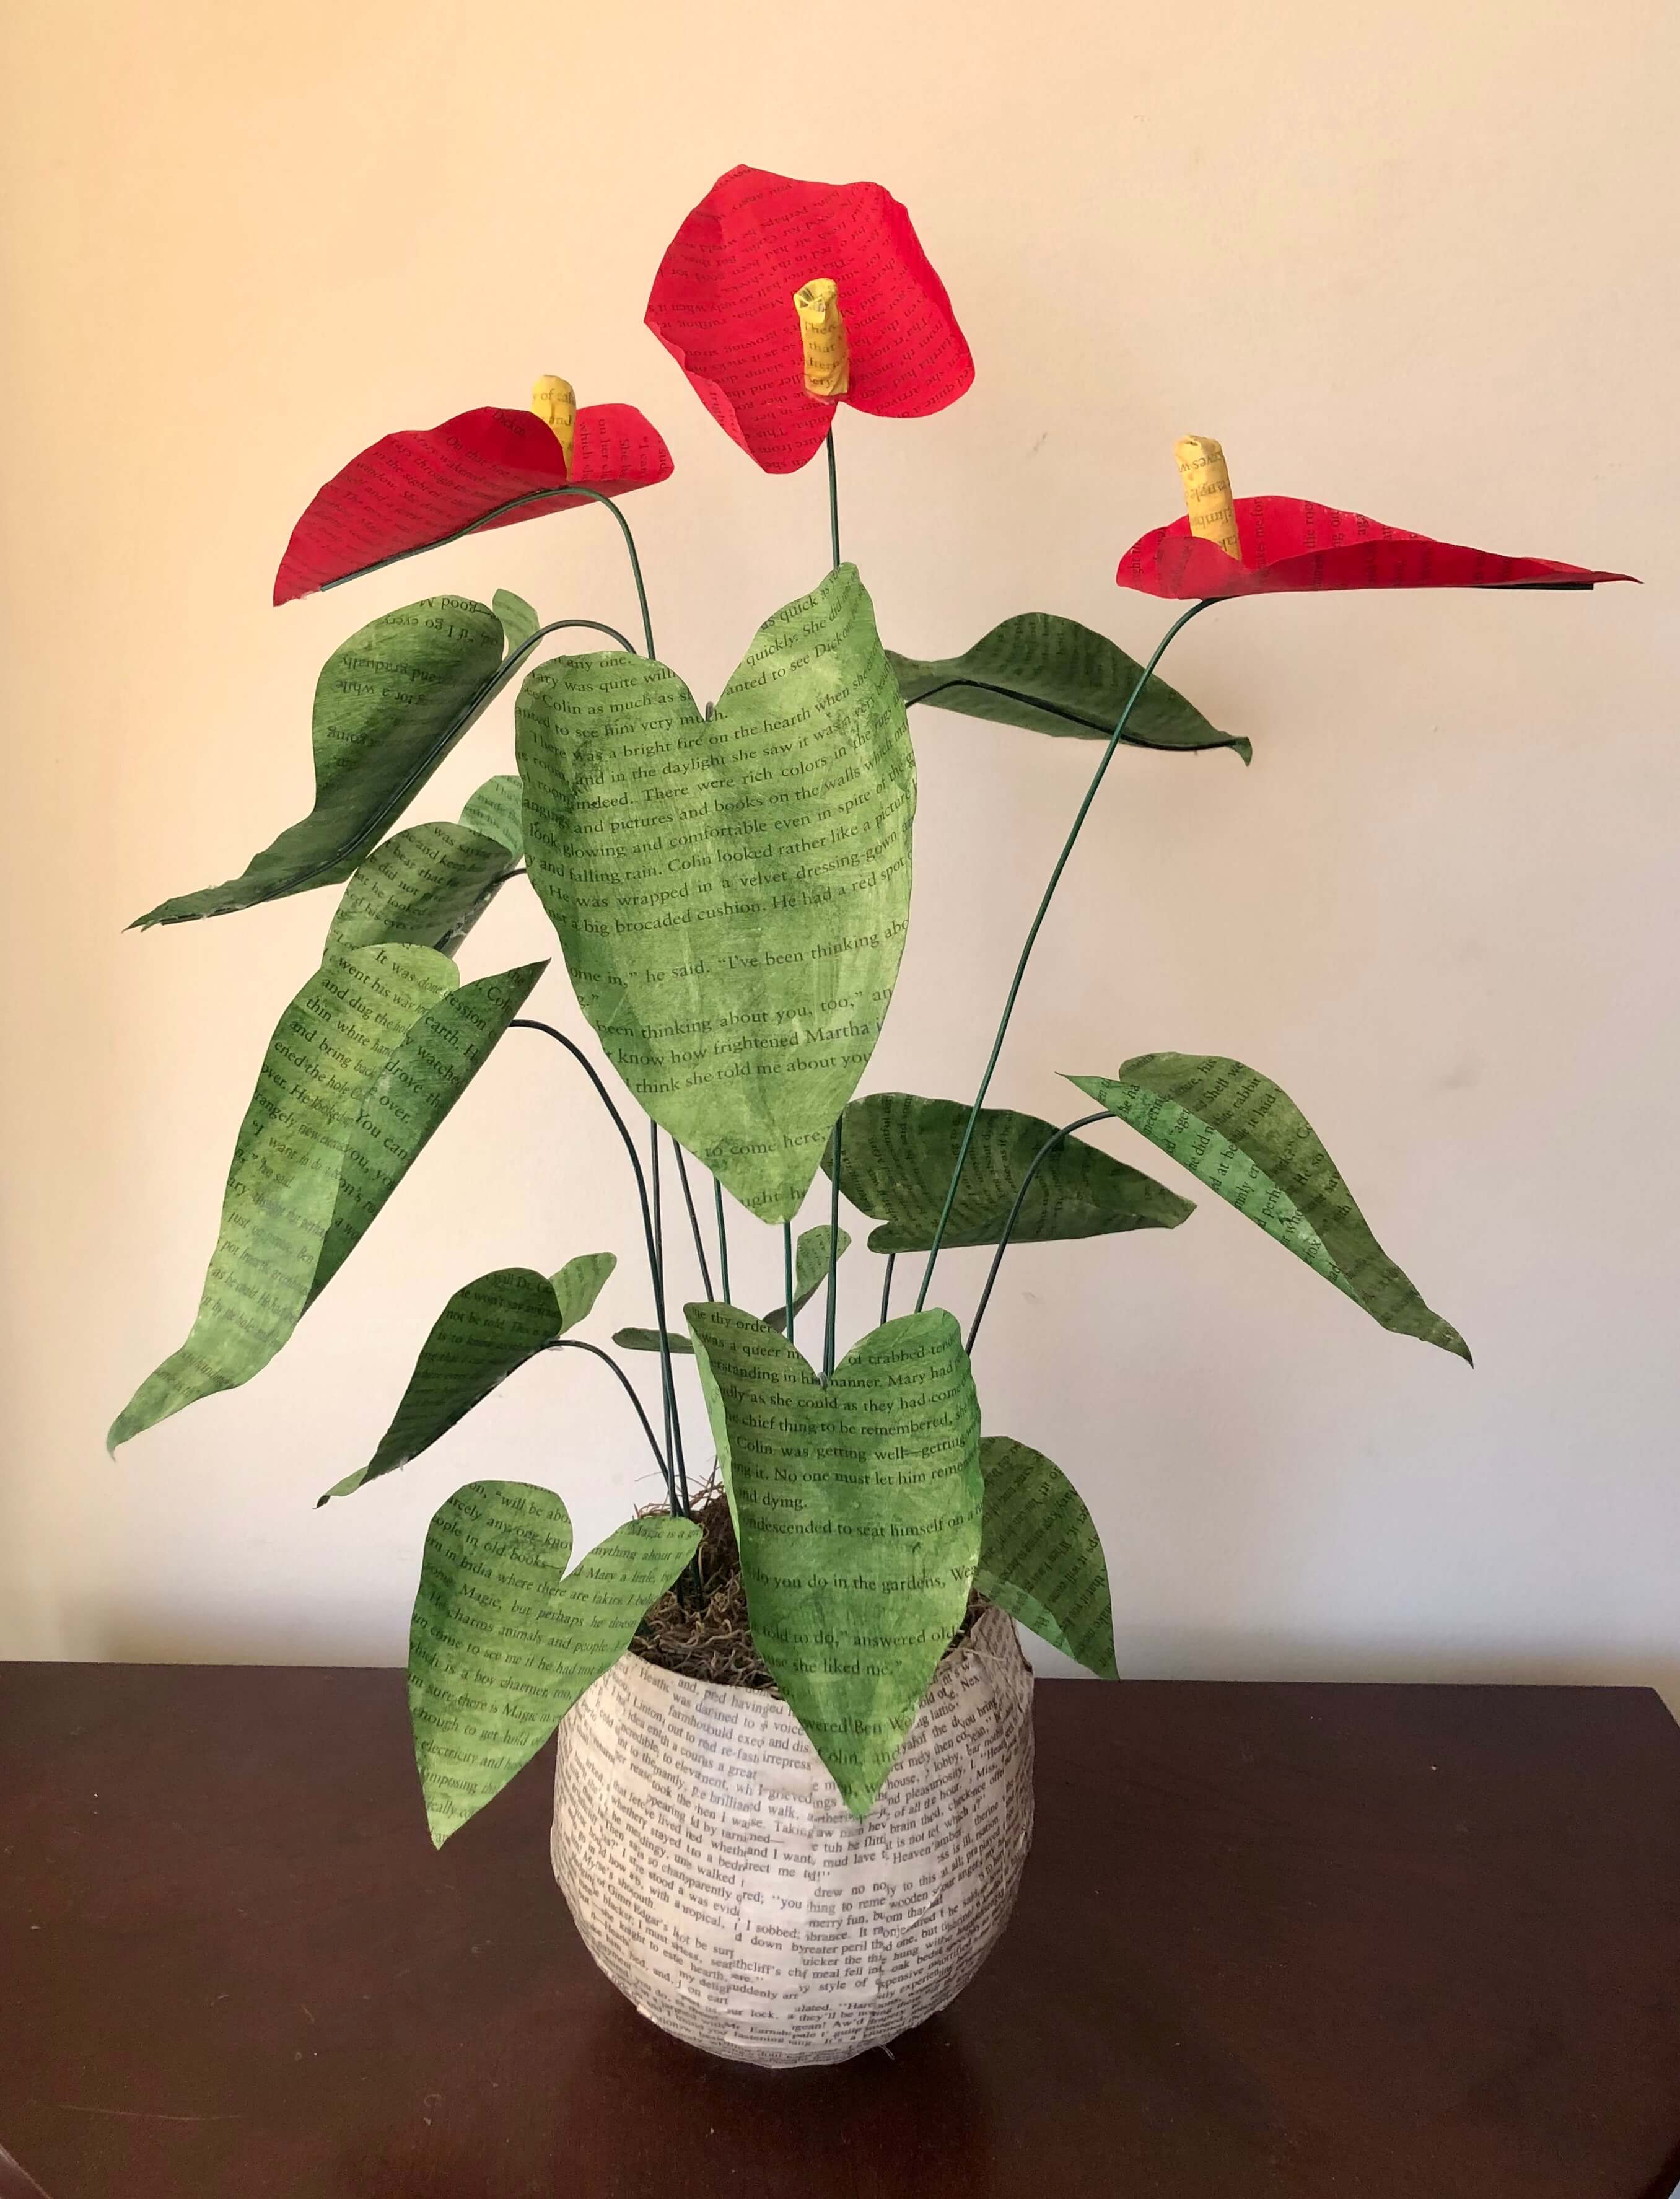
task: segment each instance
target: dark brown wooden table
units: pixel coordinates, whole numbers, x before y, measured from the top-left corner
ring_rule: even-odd
[[[408,1750],[402,1678],[394,1671],[17,1665],[0,1667],[0,2139],[55,2199],[970,2199],[1041,2190],[1060,2199],[1666,2199],[1680,2173],[1680,1731],[1653,1693],[1616,1689],[1043,1683],[1037,1696],[1039,1832],[1019,1909],[999,1953],[955,2007],[893,2048],[830,2072],[756,2073],[709,2060],[644,2024],[584,1956],[546,1866],[547,1753],[439,1856],[429,1846]]]

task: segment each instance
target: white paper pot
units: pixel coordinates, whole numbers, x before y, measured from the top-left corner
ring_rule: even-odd
[[[644,2015],[684,2040],[721,2056],[774,2067],[842,2061],[887,2041],[945,2007],[971,1979],[1002,1932],[1014,1901],[1033,1827],[1031,1677],[1008,1617],[991,1606],[941,1666],[883,1791],[866,1820],[855,1819],[785,1701],[767,1692],[694,1681],[627,1654],[580,1699],[559,1727],[552,1859],[557,1877],[590,1954]]]

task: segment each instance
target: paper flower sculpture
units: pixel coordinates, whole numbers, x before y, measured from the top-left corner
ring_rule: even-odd
[[[965,393],[973,381],[973,362],[943,286],[920,247],[905,208],[878,184],[824,185],[738,166],[721,178],[684,221],[661,262],[648,303],[645,323],[681,367],[709,412],[765,471],[779,475],[802,468],[821,446],[840,400],[878,417],[922,417],[946,408]]]
[[[479,528],[499,527],[588,504],[592,499],[563,493],[569,484],[613,498],[666,480],[674,467],[662,438],[636,407],[615,403],[576,408],[569,385],[555,376],[539,379],[530,411],[483,406],[456,416],[429,429],[394,432],[359,453],[318,491],[295,528],[276,578],[273,599],[277,605]],[[503,508],[523,497],[533,499],[510,510]]]
[[[1231,499],[1222,451],[1212,438],[1189,437],[1176,447],[1190,510],[1185,516],[1142,536],[1122,557],[1116,576],[1118,585],[1172,599],[1222,598],[1274,592],[1447,587],[1590,588],[1597,583],[1633,579],[1629,575],[1590,569],[1549,559],[1506,556],[1440,541],[1319,503],[1280,495]],[[1232,539],[1237,545],[1234,556],[1220,545]]]

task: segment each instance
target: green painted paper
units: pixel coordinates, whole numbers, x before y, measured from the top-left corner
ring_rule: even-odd
[[[1393,1333],[1412,1336],[1469,1360],[1469,1350],[1457,1331],[1431,1309],[1374,1238],[1334,1163],[1298,1107],[1274,1082],[1233,1059],[1160,1052],[1124,1062],[1117,1077],[1072,1076],[1068,1080],[1146,1136]]]
[[[770,1671],[855,1816],[867,1815],[965,1611],[980,1552],[983,1487],[978,1458],[979,1409],[956,1321],[943,1309],[912,1314],[880,1327],[847,1354],[825,1386],[789,1341],[738,1308],[700,1303],[685,1309],[738,1542],[753,1637]]]
[[[327,1490],[318,1502],[348,1494],[419,1456],[509,1376],[585,1317],[616,1263],[612,1254],[582,1255],[551,1278],[523,1267],[501,1269],[481,1276],[452,1294],[429,1332],[395,1414],[370,1461]]]
[[[830,1231],[826,1224],[802,1232],[795,1246],[795,1294],[793,1311],[796,1317],[825,1284],[829,1259]],[[627,1327],[615,1332],[612,1341],[624,1350],[656,1352],[661,1349],[659,1330],[650,1327]],[[767,1325],[779,1333],[786,1330],[787,1309],[785,1301],[772,1308],[762,1317]],[[672,1334],[668,1346],[673,1354],[692,1355],[693,1346],[685,1338]],[[849,1248],[851,1239],[844,1228],[834,1232],[837,1243],[837,1260]]]
[[[522,791],[516,774],[499,774],[486,781],[467,801],[460,814],[460,825],[499,843],[507,849],[516,863],[523,862]]]
[[[1059,736],[1106,740],[1111,738],[1144,668],[1105,637],[1069,618],[1030,612],[1006,620],[962,655],[942,660],[917,660],[887,651],[905,704],[925,703],[976,718]],[[1158,675],[1152,675],[1127,724],[1123,744],[1152,749],[1190,751],[1228,748],[1249,762],[1251,744],[1217,731],[1189,702]]]
[[[332,653],[318,678],[313,708],[314,804],[310,814],[256,855],[237,879],[167,900],[135,921],[135,929],[220,915],[347,878],[470,726],[488,699],[502,659],[503,629],[494,614],[481,604],[452,596],[423,600],[370,621]]]
[[[537,963],[460,988],[454,964],[427,948],[388,943],[332,951],[280,1017],[234,1148],[219,1231],[197,1315],[185,1343],[142,1385],[107,1438],[111,1449],[197,1400],[250,1380],[282,1348],[307,1306],[339,1269],[546,966]]]
[[[983,1438],[978,1449],[985,1495],[981,1553],[975,1579],[977,1589],[1015,1619],[1102,1678],[1117,1679],[1110,1586],[1100,1540],[1082,1499],[1058,1467],[1041,1453],[1008,1437]]]
[[[868,1238],[869,1250],[883,1253],[927,1250],[932,1244],[970,1111],[965,1104],[900,1093],[876,1093],[847,1107],[842,1133],[841,1189],[854,1206],[883,1222]],[[1067,1139],[1040,1165],[1023,1203],[1010,1241],[1024,1243],[1077,1239],[1140,1229],[1176,1228],[1193,1210],[1193,1203],[1077,1139]],[[982,1109],[943,1240],[948,1247],[995,1245],[1027,1169],[1058,1125],[1010,1110]]]
[[[513,871],[514,862],[503,842],[459,825],[435,820],[401,831],[374,849],[353,873],[329,927],[328,942],[356,947],[386,941],[424,945],[452,955]]]
[[[700,1539],[694,1522],[667,1516],[633,1519],[598,1545],[568,1578],[573,1531],[564,1503],[554,1492],[527,1484],[488,1481],[469,1484],[446,1502],[430,1522],[411,1629],[407,1688],[415,1749],[432,1839],[437,1847],[491,1799],[543,1745],[575,1701],[623,1654],[644,1613],[680,1573]]]
[[[613,1064],[644,1107],[761,1220],[790,1221],[815,1175],[832,1124],[869,1061],[895,979],[908,907],[914,764],[904,714],[856,569],[844,565],[765,623],[709,718],[668,668],[615,651],[554,659],[528,676],[516,712],[529,872],[558,932],[579,1000]]]
[[[537,636],[541,624],[540,615],[530,604],[509,590],[497,590],[492,598],[492,607],[503,629],[507,653],[510,656],[516,653]]]

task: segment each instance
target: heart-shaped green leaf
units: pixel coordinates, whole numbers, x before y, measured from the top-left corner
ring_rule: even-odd
[[[307,1306],[336,1272],[517,1011],[546,965],[532,964],[460,987],[454,964],[425,947],[382,944],[350,949],[335,948],[280,1017],[235,1146],[216,1243],[197,1315],[186,1342],[145,1381],[109,1431],[110,1449],[201,1397],[247,1382],[279,1351]]]
[[[829,1260],[830,1230],[825,1224],[802,1232],[796,1241],[795,1257],[796,1294],[792,1309],[796,1317],[825,1282]],[[615,1332],[613,1341],[623,1350],[655,1352],[660,1350],[660,1333],[656,1327],[628,1327]],[[779,1332],[785,1332],[788,1310],[785,1302],[769,1309],[762,1317],[767,1325]],[[693,1346],[686,1339],[674,1334],[669,1337],[669,1350],[679,1355],[692,1355]],[[837,1258],[845,1252],[851,1240],[845,1229],[834,1232],[837,1244]]]
[[[523,1267],[492,1271],[452,1293],[428,1336],[398,1408],[370,1461],[328,1489],[318,1502],[347,1495],[419,1456],[510,1374],[584,1318],[616,1263],[610,1252],[580,1256],[551,1278]]]
[[[435,820],[399,832],[374,849],[353,873],[329,927],[328,939],[348,947],[395,941],[424,946],[452,955],[512,872],[514,862],[503,842],[458,824]]]
[[[1230,1058],[1162,1053],[1140,1056],[1123,1063],[1117,1077],[1072,1076],[1068,1080],[1149,1139],[1393,1333],[1411,1335],[1469,1361],[1469,1350],[1457,1331],[1431,1309],[1371,1233],[1340,1172],[1298,1106],[1269,1078]]]
[[[1144,668],[1113,642],[1075,621],[1047,613],[1029,613],[1006,620],[961,656],[942,660],[918,660],[887,652],[906,705],[921,703],[973,717],[1059,736],[1106,740],[1111,738]],[[1170,750],[1234,750],[1247,764],[1252,753],[1249,741],[1222,733],[1165,680],[1152,674],[1128,721],[1123,741],[1129,745]]]
[[[498,590],[492,598],[492,607],[502,627],[508,652],[510,656],[525,647],[538,635],[541,623],[540,615],[530,604],[510,591]]]
[[[559,935],[578,998],[614,1065],[646,1111],[763,1220],[791,1220],[814,1175],[832,1123],[868,1064],[895,982],[907,913],[915,767],[903,710],[856,569],[846,565],[766,622],[709,718],[668,667],[615,652],[555,659],[526,680],[516,713],[529,872]]]
[[[499,843],[508,850],[515,863],[523,862],[525,854],[522,823],[522,790],[516,774],[499,774],[486,781],[467,801],[460,814],[460,825]]]
[[[892,1253],[930,1248],[970,1112],[966,1105],[901,1093],[876,1093],[853,1102],[844,1111],[840,1184],[852,1204],[884,1223],[868,1237],[869,1250]],[[1056,1146],[1035,1171],[1012,1233],[1012,1242],[1039,1242],[1176,1226],[1193,1210],[1193,1203],[1092,1146],[1070,1138]],[[1058,1126],[1010,1110],[982,1109],[943,1239],[948,1247],[995,1245],[1028,1169]]]
[[[763,1323],[734,1307],[701,1303],[685,1309],[738,1543],[753,1637],[767,1665],[855,1816],[867,1815],[965,1611],[980,1550],[983,1487],[978,1461],[978,1409],[956,1321],[943,1309],[912,1314],[880,1327],[849,1352],[825,1386],[795,1347]]]
[[[434,772],[497,691],[504,629],[487,606],[455,597],[422,600],[370,622],[333,652],[319,675],[313,708],[315,802],[309,815],[284,831],[233,881],[170,899],[137,919],[134,929],[216,916],[347,878]]]
[[[1082,1498],[1055,1465],[1035,1449],[1008,1437],[982,1438],[978,1453],[985,1485],[982,1546],[975,1584],[980,1591],[1047,1642],[1105,1679],[1117,1679],[1110,1586],[1100,1540]]]
[[[602,1543],[567,1577],[573,1534],[565,1506],[557,1494],[530,1484],[492,1481],[469,1484],[444,1502],[429,1525],[411,1630],[407,1684],[416,1755],[433,1842],[439,1846],[529,1761],[580,1696],[621,1656],[644,1613],[679,1575],[699,1541],[699,1529],[690,1520],[660,1516],[633,1519]]]

